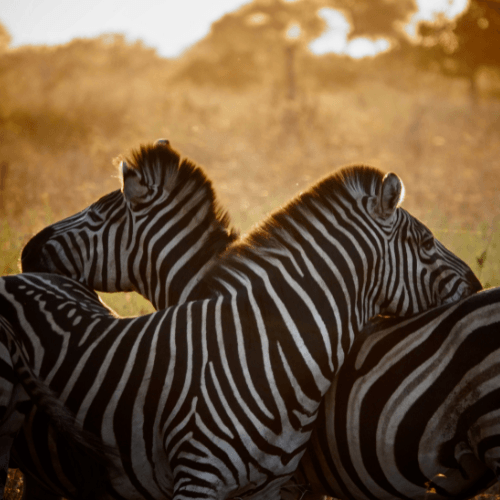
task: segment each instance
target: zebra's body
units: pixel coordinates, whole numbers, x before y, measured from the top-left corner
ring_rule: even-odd
[[[302,485],[309,484],[309,490],[316,494],[355,499],[425,498],[434,490],[433,498],[468,498],[477,494],[499,473],[500,457],[495,449],[500,438],[500,401],[498,394],[500,371],[500,289],[489,289],[455,304],[443,306],[409,319],[397,320],[383,319],[365,329],[355,342],[331,389],[327,393],[308,448],[292,483]],[[53,471],[43,479],[51,484],[58,484]]]
[[[137,334],[154,340],[153,325],[160,324],[162,345],[174,340],[187,351],[177,349],[172,361],[184,355],[186,364],[179,373],[186,394],[177,394],[179,405],[187,405],[183,413],[181,440],[175,445],[178,432],[169,427],[165,447],[150,438],[157,431],[163,444],[161,431],[153,425],[158,411],[154,403],[144,409],[148,440],[141,438],[140,425],[131,427],[131,444],[140,443],[159,472],[153,479],[143,469],[126,471],[114,483],[115,489],[141,471],[140,487],[158,488],[162,495],[169,495],[172,488],[177,499],[185,491],[205,497],[260,494],[264,497],[276,496],[280,486],[296,466],[307,441],[320,400],[353,340],[354,334],[368,318],[382,311],[400,314],[414,312],[466,295],[477,288],[478,283],[469,268],[435,241],[427,229],[398,206],[402,186],[394,174],[385,178],[375,169],[352,167],[326,179],[276,214],[244,242],[231,248],[219,265],[213,283],[215,294],[213,298],[181,305],[144,318],[117,321],[129,346]],[[106,420],[106,409],[100,404],[102,437],[106,442],[114,439],[113,421]],[[38,338],[38,334],[22,323],[17,325],[27,344]],[[204,485],[200,475],[204,460],[220,466],[206,475]],[[127,391],[119,391],[120,397],[133,416],[133,403]],[[177,385],[165,379],[160,394],[174,394]],[[81,405],[93,400],[84,389],[74,410],[80,412]],[[243,375],[248,387],[234,386],[234,374]],[[223,347],[238,351],[238,357],[225,357]],[[201,348],[201,362],[193,356],[195,343]],[[122,459],[138,455],[122,449]],[[73,329],[68,342],[79,343]],[[149,357],[157,353],[147,341]],[[210,436],[216,436],[222,441],[217,447]],[[98,375],[99,382],[109,389],[109,384]],[[49,326],[40,335],[52,336]],[[173,472],[173,482],[167,480]]]

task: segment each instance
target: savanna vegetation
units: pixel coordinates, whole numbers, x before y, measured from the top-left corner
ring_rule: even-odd
[[[140,42],[129,43],[121,34],[74,40],[65,46],[10,48],[8,32],[0,26],[0,271],[3,275],[17,273],[20,250],[31,235],[50,223],[76,212],[120,185],[112,158],[142,143],[165,137],[184,155],[204,166],[235,226],[243,232],[307,185],[346,163],[366,163],[398,174],[406,185],[405,207],[428,225],[440,239],[473,267],[485,286],[500,286],[500,65],[498,47],[500,14],[492,2],[473,0],[459,19],[420,26],[420,45],[412,44],[394,27],[415,9],[414,2],[368,2],[333,1],[267,2],[257,0],[214,23],[210,35],[177,59],[166,60]],[[376,57],[357,60],[337,55],[312,56],[306,46],[325,27],[317,13],[320,6],[341,6],[354,27],[351,35],[384,36],[391,41],[392,50]],[[138,314],[151,310],[149,303],[134,294],[104,295],[106,302],[123,315]],[[490,53],[495,46],[495,55],[471,58],[471,53]],[[15,499],[20,485],[11,487],[10,496]],[[290,37],[290,25],[300,28]]]

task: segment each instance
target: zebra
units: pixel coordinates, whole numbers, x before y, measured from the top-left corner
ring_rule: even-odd
[[[173,304],[186,301],[213,262],[239,235],[231,226],[227,213],[220,208],[211,183],[203,169],[187,159],[183,159],[165,138],[152,144],[142,145],[119,163],[122,188],[106,195],[82,211],[47,227],[32,238],[23,249],[21,259],[23,272],[31,271],[57,273],[71,277],[93,289],[105,292],[135,291],[147,298],[156,309],[164,309]]]
[[[88,473],[85,488],[91,491],[100,490],[102,483],[102,477],[113,468],[109,458],[115,454],[114,448],[103,446],[102,442],[92,434],[75,425],[75,417],[52,391],[34,375],[32,368],[27,361],[28,354],[14,333],[14,329],[7,319],[10,313],[5,309],[15,305],[3,303],[2,313],[0,317],[0,463],[0,498],[3,498],[5,484],[6,484],[10,450],[13,441],[24,421],[26,408],[34,404],[55,432],[68,443],[74,465],[82,464]],[[76,301],[80,301],[85,310],[90,311],[95,310],[96,305],[101,312],[103,308],[110,314],[115,314],[103,305],[95,292],[90,291],[78,283],[71,282],[69,294],[65,289],[67,279],[54,275],[50,277],[59,282],[56,288],[58,295],[64,294]]]
[[[290,490],[295,486],[304,485],[315,495],[358,500],[400,498],[423,499],[429,495],[433,498],[471,498],[500,477],[500,287],[482,291],[455,304],[447,304],[407,319],[382,318],[371,324],[356,338],[351,350],[327,394],[308,448],[293,479],[287,486]]]
[[[142,145],[130,153],[126,159],[118,158],[122,189],[111,192],[80,212],[46,228],[30,240],[23,250],[21,259],[23,270],[45,271],[69,276],[92,288],[105,292],[136,291],[145,297],[159,310],[186,300],[196,289],[203,275],[213,262],[238,236],[237,231],[231,227],[229,217],[217,201],[211,182],[202,168],[179,154],[166,139],[159,139],[153,144]],[[40,460],[33,453],[32,440],[26,441],[27,434],[31,435],[31,421],[37,409],[32,409],[32,416],[25,424],[16,441],[14,452],[21,447],[25,463],[28,457],[30,465]],[[40,491],[40,486],[25,474],[24,479],[25,498],[47,498],[49,493]]]
[[[430,490],[435,498],[472,497],[500,475],[500,457],[496,448],[499,438],[498,402],[495,398],[500,374],[499,340],[496,334],[500,325],[500,287],[482,292],[455,304],[442,306],[410,319],[382,319],[375,325],[368,325],[356,339],[326,398],[308,448],[294,477],[295,484],[308,484],[313,493],[344,498],[425,498]],[[433,393],[440,396],[431,407],[428,397],[421,403],[422,398]],[[406,403],[400,404],[403,393]],[[407,376],[401,379],[403,370]]]
[[[155,498],[196,496],[200,498],[226,497],[238,495],[270,497],[278,495],[280,487],[294,471],[307,443],[322,398],[359,329],[372,316],[381,312],[402,315],[417,312],[464,297],[481,287],[471,270],[437,241],[425,226],[399,206],[403,189],[399,177],[368,167],[348,167],[326,178],[270,216],[268,220],[228,250],[208,274],[213,297],[183,304],[144,317],[131,319],[97,318],[91,330],[79,335],[77,326],[65,327],[66,315],[54,315],[44,328],[37,323],[36,331],[18,318],[10,318],[26,345],[48,341],[52,347],[54,321],[60,333],[66,329],[65,343],[81,345],[79,338],[92,339],[87,348],[119,363],[137,355],[135,342],[142,338],[151,363],[130,363],[131,369],[146,370],[133,392],[123,390],[129,382],[127,373],[112,405],[99,405],[98,432],[109,446],[120,446],[120,462],[115,466],[124,472],[110,478],[109,489],[119,495],[139,495]],[[96,384],[89,386],[75,401],[65,398],[73,389],[66,387],[60,396],[85,424]],[[62,377],[64,385],[77,381],[88,363],[69,355],[69,347],[60,359],[76,371]],[[113,424],[115,403],[130,411],[134,426],[127,424],[123,440],[116,437],[125,431]],[[43,292],[36,292],[34,304],[22,290],[5,292],[10,301],[28,303],[33,311]],[[123,338],[128,347],[115,359],[100,344]],[[100,360],[99,387],[113,387],[107,364]],[[135,389],[150,403],[134,413]],[[154,384],[158,399],[148,397],[151,379],[163,381]],[[152,362],[163,349],[169,362]],[[244,375],[244,388],[236,384],[235,375]],[[236,348],[238,356],[228,357],[225,349]],[[160,370],[161,376],[152,378],[149,370]],[[37,357],[44,354],[33,349],[35,366]],[[80,317],[77,304],[72,316]]]
[[[466,416],[473,404],[492,413],[499,405],[488,402],[499,383],[493,370],[497,353],[478,331],[493,334],[500,324],[499,289],[488,290],[456,304],[443,306],[407,320],[381,319],[375,325],[369,324],[357,338],[326,397],[309,446],[290,485],[309,484],[309,489],[318,495],[328,495],[340,498],[423,498],[431,491],[436,491],[435,498],[470,497],[480,492],[494,478],[492,470],[500,476],[500,458],[478,441],[474,446],[475,451],[483,448],[480,461],[472,452],[467,434],[473,439],[479,428],[482,441],[490,440],[489,448],[496,444],[499,434],[492,424],[498,425],[498,418],[489,418],[485,411],[468,429],[458,425]],[[466,365],[456,350],[467,342],[471,348],[489,357],[473,366],[477,380],[486,375],[490,392],[478,398],[479,383],[472,387],[466,376],[474,359],[469,357]],[[469,403],[465,409],[453,399],[440,408],[439,401],[434,411],[439,416],[431,420],[428,414],[422,416],[422,409],[428,411],[428,405],[418,405],[422,384],[427,393],[435,392],[443,400],[453,390]],[[449,386],[447,392],[432,386],[451,364],[456,376],[461,379],[461,385]],[[402,412],[395,395],[406,392],[404,408],[412,405],[413,416]],[[420,383],[416,386],[415,378],[394,376],[392,372],[400,372],[402,364],[407,374],[419,372]],[[427,438],[422,432],[416,436],[426,444],[424,448],[415,441],[415,429],[426,427]],[[452,426],[442,415],[456,415]],[[423,360],[421,350],[424,342],[429,345]],[[374,416],[374,399],[378,400],[377,420]],[[396,434],[402,442],[397,447],[394,443]],[[428,367],[433,365],[435,376],[429,374]],[[441,350],[435,350],[436,340],[441,343]],[[382,447],[379,459],[377,449]],[[447,356],[441,354],[445,347]],[[463,388],[468,391],[464,398]],[[368,408],[364,413],[361,405]],[[388,453],[392,458],[389,466]]]

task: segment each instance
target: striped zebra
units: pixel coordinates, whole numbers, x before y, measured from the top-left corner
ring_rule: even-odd
[[[10,318],[25,345],[48,343],[54,350],[55,340],[66,330],[64,341],[68,345],[57,361],[70,370],[60,377],[63,388],[56,391],[85,426],[100,435],[109,446],[119,446],[120,458],[115,467],[123,473],[111,476],[107,490],[125,497],[166,498],[250,496],[274,497],[296,467],[305,448],[321,400],[359,328],[377,313],[410,314],[463,297],[478,289],[478,281],[466,265],[434,240],[429,230],[399,206],[403,187],[397,176],[366,167],[350,167],[324,179],[277,212],[239,243],[229,248],[208,277],[213,297],[180,305],[148,316],[132,319],[99,318],[82,333],[65,314],[51,316],[51,322],[33,328],[18,318]],[[42,292],[28,296],[11,281],[7,300],[29,304],[30,311],[47,302]],[[43,366],[43,349],[33,349],[33,366]],[[78,303],[70,317],[81,318]],[[101,367],[92,378],[90,364]],[[127,417],[121,425],[114,414]],[[101,392],[111,397],[102,404]],[[47,375],[40,371],[36,374],[45,380]],[[238,356],[226,356],[232,349]]]
[[[19,304],[6,302],[0,299],[2,305],[0,319],[0,498],[3,498],[4,488],[6,484],[10,450],[14,439],[23,425],[27,408],[35,404],[38,410],[38,414],[43,416],[50,429],[67,443],[66,451],[70,451],[73,465],[82,464],[86,470],[86,483],[82,486],[90,491],[96,491],[101,488],[102,478],[112,470],[112,464],[108,458],[115,455],[116,451],[109,447],[103,447],[102,441],[93,434],[80,428],[75,423],[75,417],[64,404],[35,374],[27,359],[30,355],[14,332],[14,328],[7,319],[13,314],[11,308],[19,308]],[[79,302],[87,312],[106,310],[96,294],[83,286],[60,276],[52,275],[48,277],[56,281],[55,293],[68,299]],[[25,287],[27,292],[33,291],[33,287]],[[48,312],[44,308],[43,315]]]
[[[22,253],[23,270],[45,271],[67,275],[91,287],[105,292],[136,291],[148,299],[158,309],[165,309],[170,305],[185,301],[198,286],[201,278],[213,262],[237,236],[229,224],[229,216],[220,207],[210,182],[202,168],[182,157],[171,146],[168,140],[160,139],[153,144],[142,146],[133,152],[120,165],[122,188],[106,195],[82,211],[46,228],[29,241]],[[50,461],[37,455],[33,443],[31,423],[36,413],[35,408],[15,442],[14,454],[24,467],[24,500],[49,498],[49,494],[26,472],[39,470],[38,475],[47,476],[43,469]],[[54,467],[62,466],[54,459]],[[41,435],[49,434],[38,429]]]
[[[29,241],[22,253],[22,267],[24,272],[32,271],[57,273],[71,277],[97,290],[106,292],[135,291],[147,298],[156,309],[164,309],[173,304],[186,301],[217,256],[236,239],[236,233],[230,228],[228,215],[219,207],[211,183],[202,169],[187,159],[181,160],[179,153],[172,148],[167,140],[161,139],[153,145],[142,146],[133,152],[128,160],[121,162],[122,189],[109,193],[82,211],[44,229]]]
[[[454,304],[441,306],[408,319],[382,319],[359,335],[326,397],[307,451],[290,486],[304,484],[317,496],[325,495],[356,500],[404,498],[471,498],[500,477],[500,287],[481,292]]]
[[[500,402],[497,397],[500,373],[500,339],[497,333],[500,327],[500,288],[485,291],[456,304],[443,306],[407,320],[382,320],[375,326],[368,326],[356,340],[327,397],[307,451],[294,478],[295,484],[308,484],[313,493],[345,498],[424,498],[432,491],[434,498],[468,498],[477,494],[500,473],[500,458],[497,446],[500,438]]]

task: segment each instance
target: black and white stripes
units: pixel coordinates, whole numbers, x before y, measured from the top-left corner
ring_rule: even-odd
[[[467,498],[477,494],[500,475],[500,288],[483,291],[455,304],[442,306],[409,319],[397,320],[382,319],[371,326],[358,338],[327,395],[308,449],[294,478],[295,484],[308,484],[315,494],[354,499],[425,498]]]
[[[148,298],[158,310],[187,299],[214,258],[237,237],[228,226],[228,216],[219,208],[210,182],[201,168],[180,157],[165,141],[159,141],[154,145],[142,147],[121,163],[122,189],[108,194],[81,212],[46,228],[29,241],[22,253],[23,271],[53,272],[69,276],[99,291],[136,291]]]
[[[24,344],[51,342],[56,329],[68,344],[62,363],[68,371],[50,381],[51,386],[63,379],[63,387],[56,391],[87,427],[98,433],[108,445],[120,447],[119,473],[110,478],[109,489],[124,497],[165,498],[173,492],[175,498],[225,498],[247,494],[270,498],[278,495],[280,485],[292,474],[306,446],[321,399],[351,345],[355,334],[370,317],[381,312],[400,314],[415,313],[471,293],[480,286],[468,267],[433,240],[431,232],[398,206],[402,190],[400,180],[393,174],[383,177],[379,171],[365,167],[351,167],[325,179],[272,216],[244,240],[230,248],[208,274],[207,282],[213,291],[212,298],[184,304],[141,318],[122,320],[96,315],[96,323],[83,332],[77,326],[68,327],[68,316],[55,314],[45,326],[34,329],[17,318],[10,318]],[[8,300],[24,300],[25,293],[18,290],[15,278],[4,278],[6,286],[14,287]],[[33,366],[43,366],[43,355],[34,349]],[[41,300],[30,301],[30,311],[40,307]],[[134,195],[146,196],[139,186]]]

